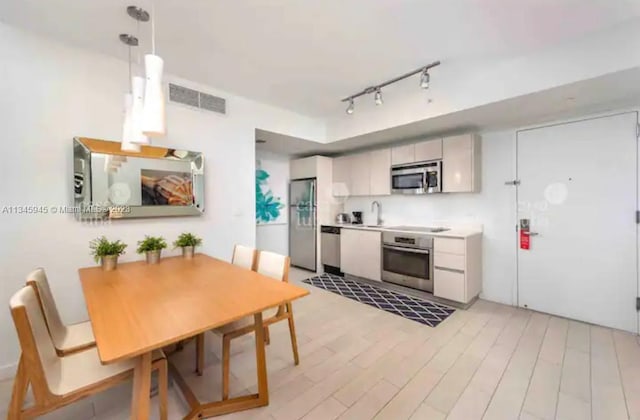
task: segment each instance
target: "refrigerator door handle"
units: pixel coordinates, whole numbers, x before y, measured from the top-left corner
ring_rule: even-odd
[[[310,192],[310,201],[309,205],[312,207],[315,207],[316,205],[316,189],[315,191],[316,186],[316,182],[314,179],[311,183]]]

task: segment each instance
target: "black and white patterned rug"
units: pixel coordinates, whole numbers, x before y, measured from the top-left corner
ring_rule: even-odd
[[[360,302],[429,326],[435,327],[456,310],[446,306],[370,285],[364,282],[360,282],[325,273],[321,275],[303,280],[303,282],[329,291]]]

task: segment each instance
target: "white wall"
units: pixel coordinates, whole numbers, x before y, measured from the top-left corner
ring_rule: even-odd
[[[200,218],[173,218],[118,221],[103,225],[82,224],[65,215],[14,215],[1,213],[4,206],[50,206],[69,205],[72,194],[72,137],[85,136],[107,139],[119,139],[121,134],[123,94],[126,88],[127,63],[112,58],[60,45],[0,23],[0,105],[2,146],[0,192],[0,261],[3,278],[0,301],[6,303],[14,292],[23,285],[28,272],[39,266],[45,267],[64,321],[71,323],[86,319],[86,311],[77,272],[77,268],[95,264],[89,255],[88,241],[102,234],[123,240],[130,245],[123,260],[136,260],[135,243],[146,234],[159,234],[172,241],[182,231],[193,231],[204,238],[203,252],[229,259],[234,243],[255,244],[255,129],[259,128],[305,138],[323,138],[325,134],[322,122],[179,79],[167,78],[226,98],[228,113],[223,115],[171,104],[167,108],[168,134],[156,144],[204,152],[205,159],[206,211]],[[19,353],[13,325],[8,309],[0,312],[0,374],[11,374]]]
[[[265,250],[285,255],[289,255],[288,234],[288,222],[283,224],[256,224],[256,247],[261,250]],[[256,151],[256,160],[276,162],[281,165],[285,165],[288,169],[290,165],[290,157],[276,154],[264,151]],[[284,212],[288,212],[288,184],[287,187],[287,194],[284,198],[285,205]],[[287,184],[291,178],[287,177]],[[288,221],[288,213],[286,221]]]
[[[346,200],[345,210],[349,212],[361,210],[368,213],[369,223],[372,221],[371,204],[374,199],[381,203],[381,216],[385,225],[410,225],[427,226],[450,225],[456,226],[467,225],[481,225],[483,229],[483,292],[481,296],[486,299],[507,304],[515,304],[516,300],[515,288],[516,272],[516,239],[515,230],[516,204],[515,187],[505,185],[505,181],[515,179],[515,129],[502,132],[482,134],[482,192],[475,194],[448,194],[413,196],[355,197]]]

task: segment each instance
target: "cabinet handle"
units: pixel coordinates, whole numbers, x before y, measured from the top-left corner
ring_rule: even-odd
[[[452,272],[463,274],[466,272],[464,270],[449,268],[437,266],[434,266],[434,270],[435,269]]]

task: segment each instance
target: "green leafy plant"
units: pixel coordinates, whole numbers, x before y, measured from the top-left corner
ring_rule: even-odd
[[[153,251],[165,249],[167,247],[167,243],[163,237],[159,237],[145,236],[144,240],[138,242],[137,254],[141,254],[145,253],[149,251]]]
[[[198,237],[191,233],[185,233],[180,234],[176,241],[175,240],[173,244],[175,248],[182,247],[186,247],[191,246],[196,247],[202,245],[202,239]]]
[[[100,259],[105,256],[117,256],[121,255],[125,253],[126,244],[119,240],[113,241],[109,241],[105,236],[101,236],[91,241],[90,242],[91,255],[93,255],[96,262],[100,262]]]

